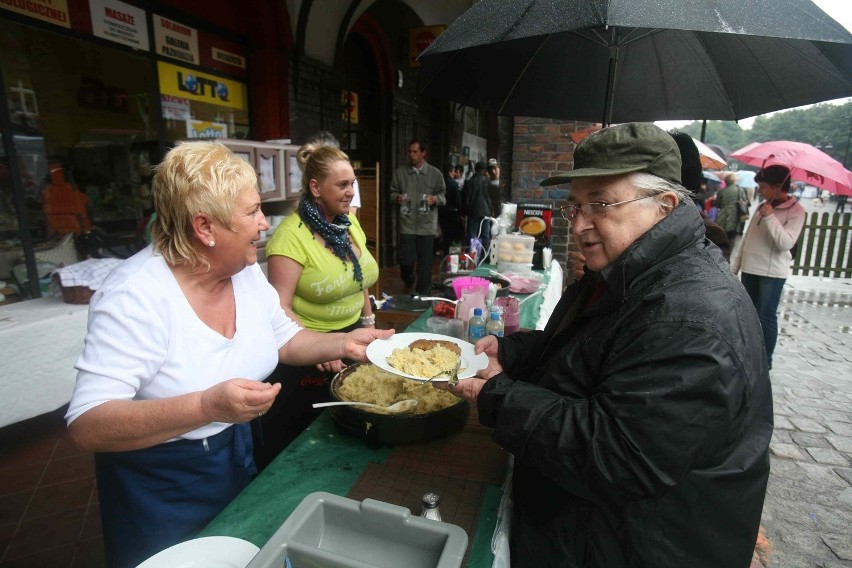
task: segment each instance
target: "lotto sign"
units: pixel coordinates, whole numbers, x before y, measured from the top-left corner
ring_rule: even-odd
[[[238,109],[245,109],[246,87],[243,83],[164,62],[158,61],[158,71],[161,94]]]
[[[207,139],[214,138],[227,138],[227,124],[209,121],[186,119],[187,134],[187,138],[203,138]]]

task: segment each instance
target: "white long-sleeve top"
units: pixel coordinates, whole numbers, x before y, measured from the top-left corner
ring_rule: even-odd
[[[774,208],[773,214],[766,216],[761,215],[759,206],[747,229],[740,247],[731,260],[731,267],[734,273],[741,271],[753,275],[785,279],[790,275],[792,255],[790,251],[798,239],[805,222],[806,212],[796,199],[791,198]]]

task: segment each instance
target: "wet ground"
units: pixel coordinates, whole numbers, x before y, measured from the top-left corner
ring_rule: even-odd
[[[779,337],[770,374],[772,383],[775,414],[775,429],[770,447],[771,473],[762,522],[766,539],[762,540],[753,567],[762,566],[773,568],[827,568],[852,567],[852,280],[809,277],[791,277],[787,282],[779,310]]]

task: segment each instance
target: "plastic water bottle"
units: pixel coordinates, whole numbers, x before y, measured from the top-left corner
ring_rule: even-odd
[[[439,496],[431,491],[423,495],[422,500],[423,509],[420,516],[427,519],[441,521],[441,516],[439,508]]]
[[[499,337],[504,337],[504,323],[500,309],[496,307],[491,310],[489,322],[487,322],[485,331],[487,335],[493,335]]]
[[[482,309],[478,307],[474,309],[474,315],[469,319],[468,326],[468,338],[471,343],[475,343],[480,339],[484,337],[486,333],[486,322],[483,316]]]

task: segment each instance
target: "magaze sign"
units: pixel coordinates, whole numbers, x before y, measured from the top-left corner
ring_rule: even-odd
[[[98,37],[119,43],[136,49],[149,50],[148,30],[145,12],[118,0],[90,0],[90,6],[93,34]]]

